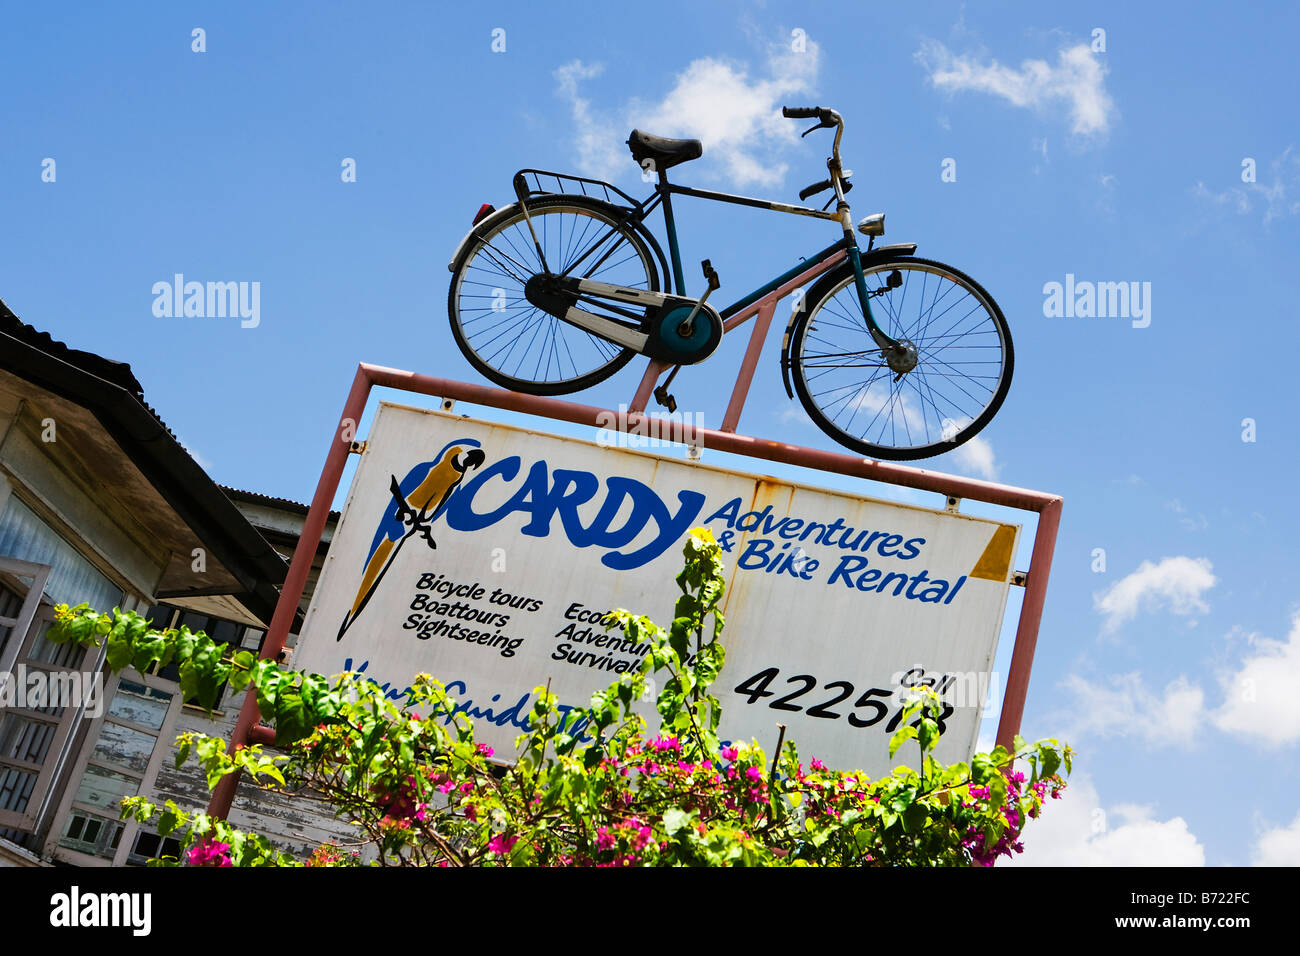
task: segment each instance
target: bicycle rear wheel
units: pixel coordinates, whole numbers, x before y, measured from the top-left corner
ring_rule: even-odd
[[[851,265],[846,264],[822,278],[806,296],[807,307],[792,329],[789,358],[795,390],[812,420],[838,443],[873,458],[911,460],[942,454],[973,438],[994,416],[1007,396],[1014,364],[1012,341],[1004,317],[993,299],[970,277],[942,263],[909,256],[863,266],[874,319],[891,338],[910,341],[917,349],[917,365],[901,375],[892,370],[867,330]]]
[[[512,390],[539,395],[563,394],[593,386],[621,369],[637,353],[556,318],[526,300],[524,289],[529,277],[544,270],[521,206],[517,205],[469,242],[454,266],[448,301],[452,334],[466,359],[492,382]],[[655,292],[659,289],[658,273],[648,246],[632,228],[621,223],[618,207],[582,197],[554,196],[529,201],[528,210],[549,270]],[[585,311],[640,328],[648,309],[582,298],[576,304]]]

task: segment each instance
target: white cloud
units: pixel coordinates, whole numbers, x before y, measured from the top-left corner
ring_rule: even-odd
[[[1088,776],[1076,772],[1060,800],[1048,800],[1039,819],[1030,821],[1024,831],[1024,853],[1011,860],[1013,865],[1036,866],[1205,866],[1204,848],[1181,816],[1162,821],[1154,819],[1151,808],[1124,804],[1103,807],[1096,787]]]
[[[1018,69],[1000,65],[996,59],[983,64],[975,56],[955,54],[940,42],[926,39],[914,56],[928,72],[931,82],[938,88],[949,92],[976,91],[998,96],[1016,106],[1041,110],[1064,107],[1068,110],[1072,133],[1083,136],[1106,133],[1116,112],[1115,106],[1105,87],[1106,68],[1085,42],[1060,50],[1055,67],[1042,59],[1024,60]]]
[[[1222,206],[1231,205],[1239,215],[1250,212],[1252,206],[1246,189],[1239,187],[1232,187],[1221,192],[1214,192],[1208,189],[1203,181],[1198,181],[1192,191],[1193,195],[1200,199]]]
[[[579,86],[582,81],[593,79],[604,72],[603,64],[585,64],[580,60],[575,60],[554,71],[559,93],[569,100],[576,131],[576,144],[580,164],[584,170],[597,172],[598,176],[621,160],[625,162],[631,159],[623,143],[627,131],[620,137],[617,126],[594,115],[589,101],[579,95]]]
[[[1293,146],[1288,146],[1279,157],[1269,163],[1270,181],[1266,183],[1257,179],[1262,173],[1256,168],[1256,182],[1245,182],[1219,192],[1212,191],[1200,180],[1192,190],[1194,196],[1212,204],[1232,208],[1236,213],[1244,215],[1251,212],[1258,201],[1264,208],[1263,224],[1267,225],[1276,219],[1300,213],[1300,161],[1300,155]]]
[[[805,411],[802,406],[786,405],[776,414],[777,419],[781,425],[800,424],[810,426],[814,424]]]
[[[982,436],[976,436],[963,444],[951,453],[954,461],[960,470],[988,480],[994,480],[999,476],[993,448],[990,442]]]
[[[1144,682],[1138,672],[1112,676],[1108,686],[1072,674],[1063,683],[1074,699],[1074,724],[1065,736],[1093,733],[1099,736],[1136,736],[1155,746],[1172,745],[1188,746],[1195,741],[1205,715],[1205,694],[1199,686],[1180,676],[1158,690]]]
[[[798,142],[800,125],[781,116],[780,108],[810,95],[819,70],[819,48],[809,39],[803,52],[795,52],[784,44],[772,47],[761,70],[754,74],[746,64],[713,57],[697,58],[676,76],[673,87],[659,101],[634,100],[598,114],[580,93],[579,84],[600,75],[604,66],[575,60],[555,71],[559,93],[570,102],[577,138],[580,165],[590,175],[611,178],[627,173],[632,160],[623,142],[634,126],[654,134],[703,140],[705,162],[720,164],[727,178],[738,186],[752,185],[773,186],[783,181],[788,165],[777,160],[782,150]]]
[[[1094,597],[1094,606],[1105,618],[1105,631],[1111,632],[1135,617],[1140,609],[1152,610],[1164,607],[1175,614],[1185,616],[1210,611],[1202,596],[1216,581],[1209,559],[1178,556],[1166,558],[1155,564],[1145,560],[1135,571]]]
[[[1208,520],[1205,515],[1199,512],[1193,515],[1182,503],[1180,499],[1173,499],[1166,502],[1166,507],[1179,516],[1179,523],[1184,527],[1193,531],[1201,531],[1208,529]]]
[[[1300,866],[1300,812],[1290,825],[1275,827],[1265,830],[1256,841],[1252,849],[1252,864],[1256,866]]]
[[[1224,703],[1211,717],[1220,730],[1249,738],[1262,745],[1272,747],[1293,744],[1300,739],[1300,641],[1300,615],[1296,615],[1286,641],[1281,641],[1251,636],[1250,641],[1257,653],[1245,657],[1238,671],[1223,678]]]

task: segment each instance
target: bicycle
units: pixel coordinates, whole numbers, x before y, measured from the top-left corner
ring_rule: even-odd
[[[535,169],[520,170],[512,180],[517,202],[500,210],[484,203],[448,265],[453,275],[447,302],[454,339],[469,362],[495,384],[528,394],[553,395],[581,390],[605,380],[639,354],[651,358],[650,386],[664,367],[672,370],[653,395],[673,412],[677,404],[666,389],[681,367],[706,361],[733,326],[758,313],[763,335],[776,301],[802,282],[814,282],[792,312],[781,347],[782,381],[790,399],[797,394],[808,415],[831,439],[866,456],[897,460],[924,458],[951,450],[976,435],[992,419],[1007,395],[1013,368],[1013,347],[1005,319],[990,295],[969,276],[940,262],[915,257],[916,243],[874,246],[884,231],[884,214],[867,215],[856,227],[869,243],[861,250],[845,196],[853,186],[839,156],[844,119],[832,109],[784,107],[784,117],[818,119],[802,136],[823,128],[836,130],[826,178],[799,191],[800,201],[830,189],[834,193],[821,210],[669,183],[667,170],[703,155],[700,141],[662,138],[634,129],[627,142],[634,159],[658,181],[651,196],[641,202],[601,180]],[[687,296],[671,197],[685,196],[834,221],[842,227],[843,237],[720,311],[706,302],[721,283],[707,259],[702,263],[707,287],[700,298]],[[656,207],[662,208],[672,265],[645,222]],[[751,375],[759,352],[752,345],[741,376]]]

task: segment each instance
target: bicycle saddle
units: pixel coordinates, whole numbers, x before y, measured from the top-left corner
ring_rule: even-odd
[[[675,165],[699,158],[702,154],[702,143],[697,139],[674,139],[657,136],[634,129],[629,136],[627,143],[635,160],[642,165],[647,158],[653,161],[655,170],[665,170]]]

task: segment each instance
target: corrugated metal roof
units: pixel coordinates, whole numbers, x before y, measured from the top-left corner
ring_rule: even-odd
[[[271,496],[223,485],[217,485],[233,500],[240,500],[279,508],[304,515],[310,510],[308,505],[289,499]],[[335,520],[339,518],[340,512],[332,510],[328,513],[330,518]]]

